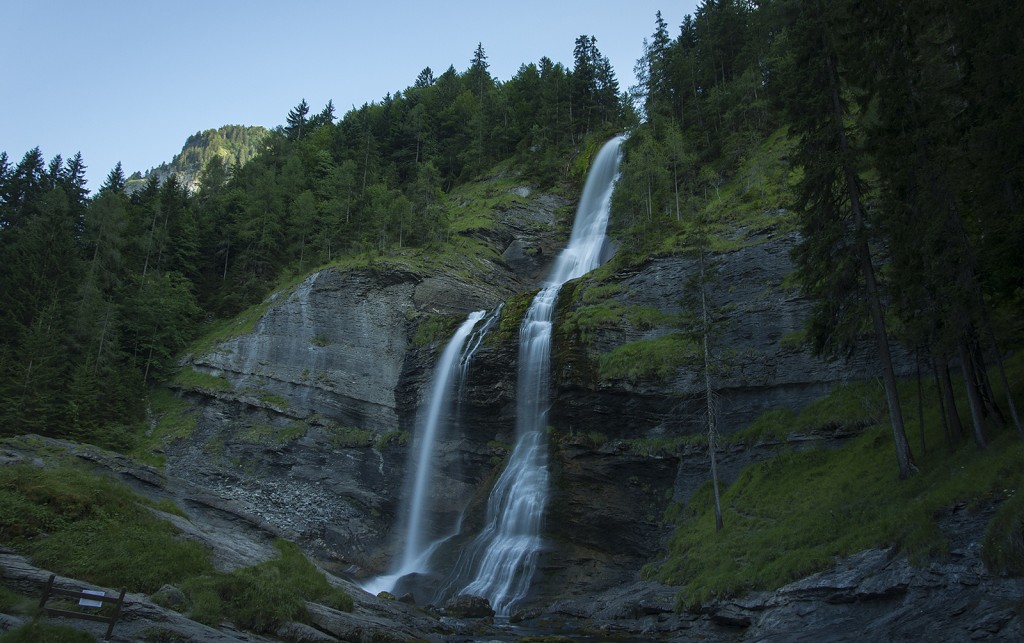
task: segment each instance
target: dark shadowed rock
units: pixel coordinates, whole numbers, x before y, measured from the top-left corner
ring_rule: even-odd
[[[488,599],[480,596],[472,595],[460,595],[453,598],[446,603],[444,610],[446,615],[457,618],[488,618],[493,617],[495,613],[490,604]]]

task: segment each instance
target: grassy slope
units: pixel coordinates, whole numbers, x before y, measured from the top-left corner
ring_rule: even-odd
[[[790,431],[807,432],[823,427],[870,423],[865,430],[840,449],[786,450],[768,461],[749,467],[723,492],[724,529],[716,534],[710,484],[702,488],[681,514],[666,559],[646,570],[649,576],[684,587],[680,596],[683,605],[692,605],[709,598],[733,595],[752,589],[772,589],[800,577],[830,567],[836,556],[848,555],[867,548],[895,546],[916,562],[944,556],[949,548],[935,521],[942,511],[962,502],[975,509],[1008,499],[994,519],[984,543],[983,556],[993,571],[1024,573],[1024,509],[1017,493],[1024,483],[1024,441],[1010,428],[994,432],[992,446],[982,451],[966,441],[948,446],[933,389],[925,391],[923,412],[926,452],[921,452],[915,383],[903,382],[901,396],[919,471],[908,481],[899,481],[891,430],[878,411],[885,408],[881,387],[861,384],[843,387],[799,414],[771,412],[733,440],[779,437]],[[1024,359],[1014,359],[1012,381],[1019,382],[1024,374]],[[967,408],[962,394],[959,409]]]
[[[293,543],[276,541],[279,557],[255,566],[227,573],[215,572],[209,553],[198,543],[182,539],[175,528],[147,508],[179,513],[175,506],[147,501],[111,478],[88,471],[60,453],[41,454],[53,462],[48,468],[25,464],[0,467],[0,533],[5,543],[43,568],[99,585],[152,594],[165,584],[180,585],[190,600],[185,612],[190,618],[215,626],[225,619],[256,632],[271,631],[283,622],[305,618],[304,600],[315,600],[338,609],[350,610],[353,602],[347,594],[330,586],[324,576],[307,560]],[[0,595],[4,609],[28,609],[9,594]],[[20,441],[31,448],[31,438],[15,438],[9,442]]]

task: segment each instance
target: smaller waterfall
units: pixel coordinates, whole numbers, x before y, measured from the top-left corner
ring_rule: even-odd
[[[409,470],[414,473],[409,501],[405,540],[402,556],[389,574],[372,579],[363,586],[369,592],[391,591],[398,580],[407,574],[426,571],[427,564],[433,552],[448,536],[430,541],[426,522],[429,494],[434,477],[434,460],[437,440],[444,420],[451,408],[453,379],[457,377],[462,380],[469,361],[482,340],[482,331],[470,337],[475,326],[485,316],[485,311],[477,311],[470,314],[455,333],[444,350],[433,374],[431,390],[425,414],[420,417],[414,448],[410,453]]]

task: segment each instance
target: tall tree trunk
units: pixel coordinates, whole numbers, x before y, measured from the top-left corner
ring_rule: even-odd
[[[905,432],[902,413],[889,346],[882,307],[869,248],[865,234],[865,222],[856,174],[849,162],[850,148],[844,127],[844,112],[839,92],[838,77],[832,55],[826,55],[826,64],[829,78],[833,111],[847,193],[853,217],[854,234],[857,238],[856,249],[864,282],[883,379],[896,450],[900,479],[906,479],[916,468]]]
[[[978,389],[978,384],[972,359],[965,339],[961,338],[958,344],[958,350],[965,387],[972,421],[973,434],[977,447],[982,448],[987,448],[987,440],[984,427],[983,404]]]
[[[717,442],[717,412],[711,380],[711,360],[709,344],[710,322],[706,297],[706,278],[704,254],[704,242],[702,238],[700,253],[700,285],[702,316],[702,326],[705,382],[705,398],[707,410],[707,435],[711,474],[713,485],[716,523],[716,531],[720,531],[723,527],[723,520],[721,508],[719,482],[717,474],[717,458],[716,454]]]
[[[923,387],[920,360],[920,349],[915,349],[915,361],[917,389],[917,405],[919,434],[921,453],[921,457],[924,458],[926,454],[926,449],[923,402]]]
[[[947,413],[943,390],[940,381],[938,366],[933,358],[932,365],[936,388],[936,393],[940,410],[940,417],[942,422],[944,435],[948,450],[952,451],[953,445],[950,424]]]
[[[955,443],[959,443],[963,438],[964,430],[963,425],[960,419],[951,378],[947,362],[944,358],[940,367],[937,363],[936,367],[939,374],[942,388],[942,398],[944,399],[950,424],[950,429]]]

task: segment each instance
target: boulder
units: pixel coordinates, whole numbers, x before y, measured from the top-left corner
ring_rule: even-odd
[[[444,611],[447,616],[458,618],[490,618],[494,616],[495,612],[491,607],[489,600],[480,596],[463,594],[454,597],[445,604]]]

